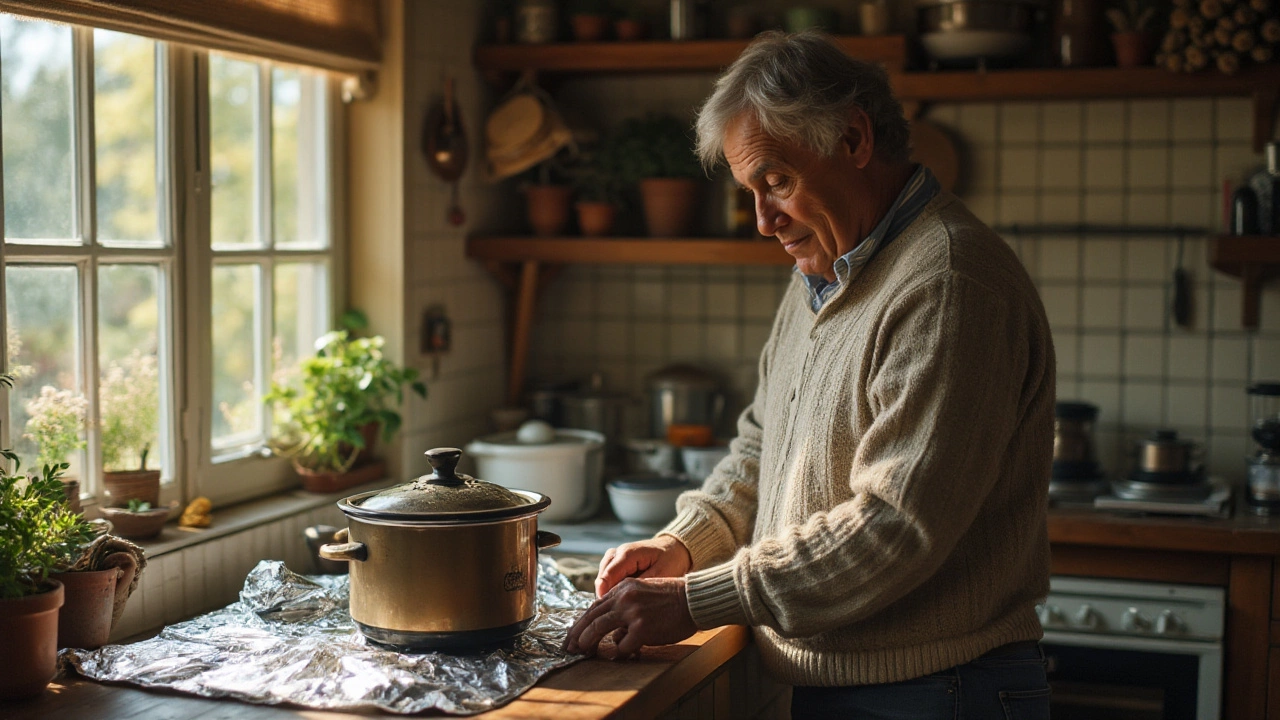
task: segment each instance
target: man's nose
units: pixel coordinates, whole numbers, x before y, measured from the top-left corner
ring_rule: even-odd
[[[756,203],[756,209],[757,227],[760,234],[766,237],[774,236],[777,232],[789,222],[789,217],[784,213],[766,196],[757,196]]]

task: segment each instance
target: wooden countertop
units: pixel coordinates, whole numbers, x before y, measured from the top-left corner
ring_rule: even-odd
[[[1232,517],[1224,519],[1191,517],[1139,516],[1081,509],[1050,508],[1048,527],[1051,543],[1156,550],[1172,550],[1252,555],[1280,555],[1280,517],[1263,517],[1252,514],[1242,498],[1236,497]]]
[[[743,626],[729,626],[699,633],[683,643],[664,647],[644,648],[637,659],[619,662],[589,659],[551,673],[509,705],[474,717],[486,719],[521,718],[535,720],[634,720],[657,717],[745,648],[750,634]],[[30,701],[5,703],[3,716],[8,720],[48,720],[52,718],[108,720],[178,720],[255,720],[369,718],[369,713],[328,712],[249,704],[227,699],[211,699],[97,683],[77,676],[54,682],[44,694]]]

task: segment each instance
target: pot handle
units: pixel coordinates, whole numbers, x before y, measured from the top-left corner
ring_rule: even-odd
[[[348,543],[322,545],[319,549],[320,556],[325,559],[337,561],[363,561],[368,559],[368,547],[361,542],[346,542]]]
[[[561,544],[561,537],[555,533],[539,530],[536,534],[535,542],[538,550],[553,548]]]

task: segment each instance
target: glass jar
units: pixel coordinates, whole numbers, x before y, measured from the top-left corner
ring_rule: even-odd
[[[519,0],[515,8],[515,37],[517,42],[529,44],[541,44],[554,42],[557,38],[558,18],[558,8],[555,0]]]

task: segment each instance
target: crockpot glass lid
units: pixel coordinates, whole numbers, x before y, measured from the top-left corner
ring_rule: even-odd
[[[435,448],[425,453],[434,470],[432,474],[423,476],[411,482],[398,485],[359,501],[357,506],[369,511],[403,514],[476,513],[517,508],[532,504],[529,499],[505,487],[456,472],[456,466],[462,454],[458,448]]]

